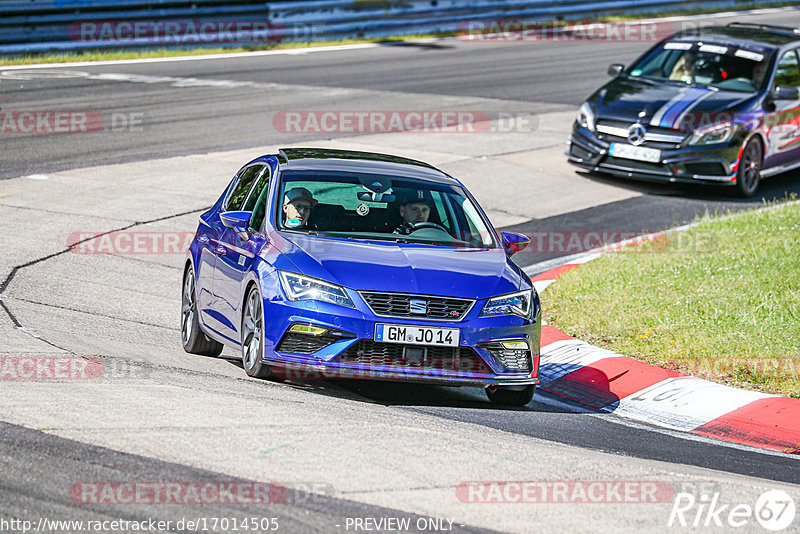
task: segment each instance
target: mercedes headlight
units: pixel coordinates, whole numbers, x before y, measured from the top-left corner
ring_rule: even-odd
[[[533,298],[533,290],[529,289],[523,291],[491,298],[486,303],[481,314],[482,317],[489,316],[516,315],[525,318],[530,318]]]
[[[690,141],[690,145],[707,145],[727,142],[732,136],[736,126],[731,122],[723,122],[725,123],[716,124],[712,126],[701,129],[694,132]]]
[[[579,125],[592,131],[596,130],[595,129],[595,115],[587,101],[580,106],[578,114],[576,120]]]
[[[279,271],[279,276],[283,290],[287,298],[292,301],[312,300],[316,301],[327,302],[347,307],[355,308],[355,305],[347,294],[343,287],[317,279],[294,273],[283,271]]]

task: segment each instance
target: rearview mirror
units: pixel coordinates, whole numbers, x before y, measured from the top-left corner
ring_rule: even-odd
[[[513,232],[507,232],[505,231],[501,233],[504,247],[506,253],[509,257],[527,247],[530,242],[530,238],[524,234]]]
[[[612,64],[608,66],[607,74],[612,77],[616,77],[620,75],[624,70],[624,65],[622,64]]]
[[[250,237],[247,227],[252,215],[252,211],[228,211],[220,214],[220,220],[225,227],[235,230],[242,240],[248,240]]]
[[[394,194],[385,193],[365,192],[360,192],[356,195],[360,201],[365,201],[380,202],[389,203],[394,202],[396,198]]]
[[[774,100],[800,100],[800,90],[795,87],[783,86],[779,86],[774,89],[772,96]]]

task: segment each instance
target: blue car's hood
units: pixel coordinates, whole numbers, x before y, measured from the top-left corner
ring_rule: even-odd
[[[450,248],[388,242],[369,242],[310,236],[282,234],[275,243],[301,273],[342,285],[355,290],[389,291],[451,296],[478,299],[513,292],[523,287],[519,269],[511,264],[502,249],[478,250],[459,250]]]
[[[689,111],[695,115],[706,114],[712,119],[716,113],[735,111],[747,106],[746,102],[756,98],[756,94],[731,91],[715,90],[704,87],[684,85],[666,82],[656,82],[627,77],[618,77],[594,95],[596,117],[635,122],[671,128],[679,128],[681,118],[686,118],[683,113]],[[699,117],[693,122],[700,122]],[[708,124],[708,116],[704,123]]]

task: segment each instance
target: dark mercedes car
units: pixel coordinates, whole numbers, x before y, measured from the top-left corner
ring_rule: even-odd
[[[609,66],[609,74],[615,78],[597,91],[581,106],[570,137],[567,154],[571,163],[587,170],[640,180],[701,183],[734,186],[742,197],[751,197],[756,191],[761,179],[800,166],[800,29],[759,24],[733,23],[727,26],[700,28],[678,33],[658,43],[628,68],[618,64]]]

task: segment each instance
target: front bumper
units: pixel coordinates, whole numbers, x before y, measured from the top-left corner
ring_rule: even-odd
[[[541,326],[538,299],[535,299],[536,315],[527,320],[516,316],[479,317],[486,300],[478,300],[463,320],[455,322],[376,316],[356,292],[347,290],[358,309],[353,309],[316,301],[268,300],[264,302],[265,317],[270,317],[269,325],[265,325],[264,362],[270,365],[276,375],[282,378],[311,379],[366,379],[462,386],[483,386],[498,385],[521,386],[539,383],[538,377]],[[459,329],[460,343],[457,348],[393,344],[374,341],[375,323],[409,325]],[[526,341],[529,348],[527,368],[498,350],[497,342],[512,341]],[[307,344],[289,329],[296,323],[328,329],[326,340],[309,336]]]
[[[568,142],[566,154],[570,163],[586,170],[639,180],[674,183],[714,184],[719,185],[735,185],[740,151],[744,141],[740,135],[734,135],[730,142],[703,146],[694,146],[683,144],[679,147],[667,149],[661,148],[661,160],[657,163],[614,157],[608,153],[612,141],[585,128],[575,126]]]

